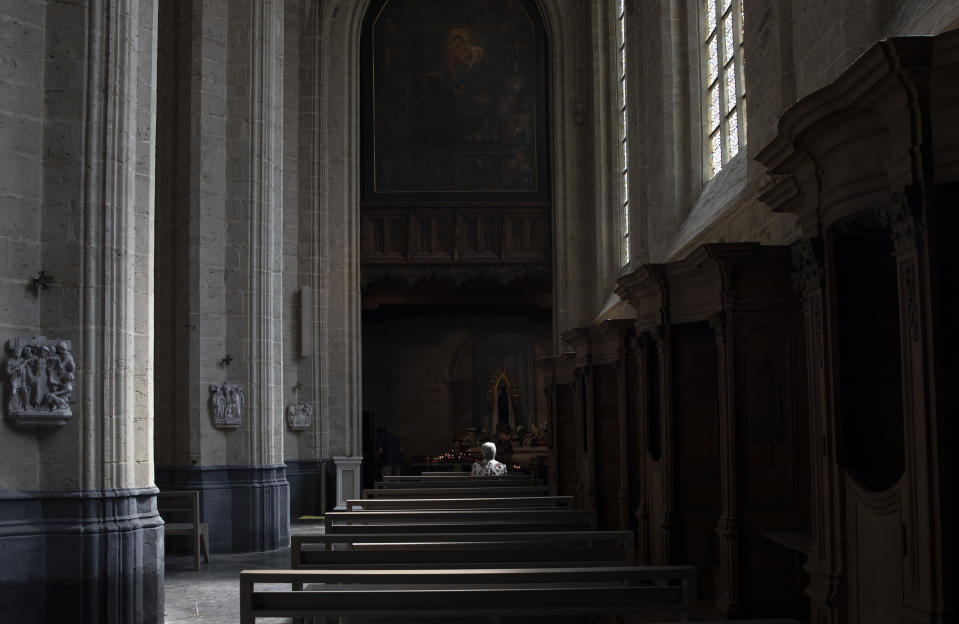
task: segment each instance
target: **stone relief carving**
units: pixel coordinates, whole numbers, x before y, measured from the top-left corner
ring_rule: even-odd
[[[241,413],[244,397],[243,392],[238,385],[228,382],[219,385],[211,384],[210,389],[211,394],[210,403],[214,426],[218,428],[237,428],[241,422]]]
[[[6,371],[9,391],[7,399],[8,416],[14,423],[27,425],[48,424],[62,425],[73,415],[70,405],[76,379],[76,365],[70,349],[70,341],[50,339],[40,335],[22,345],[20,339],[11,339],[7,341]]]
[[[302,402],[296,402],[288,405],[286,409],[287,424],[290,430],[295,431],[303,431],[308,429],[312,423],[313,408],[311,404]]]

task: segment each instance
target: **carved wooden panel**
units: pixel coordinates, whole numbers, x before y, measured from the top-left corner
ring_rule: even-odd
[[[800,357],[795,342],[785,328],[777,323],[762,321],[747,326],[738,337],[741,376],[738,411],[740,415],[741,438],[740,459],[744,481],[743,504],[753,510],[798,511],[801,486],[807,485],[797,470],[809,462],[798,456],[800,448],[806,450],[799,437],[807,435],[805,429],[800,430],[797,411],[801,397],[794,371],[796,359]]]
[[[504,256],[509,259],[548,259],[548,236],[547,215],[541,211],[532,212],[518,211],[512,211],[504,215],[505,226],[504,239]]]
[[[488,260],[500,258],[501,241],[499,236],[500,226],[500,210],[494,210],[485,212],[473,211],[459,213],[458,220],[459,235],[458,242],[458,258],[463,259],[477,259]]]
[[[573,403],[573,387],[570,383],[556,386],[556,420],[557,426],[556,437],[558,449],[559,495],[575,496],[578,479],[579,454],[576,441],[575,422]]]
[[[846,477],[846,515],[849,563],[849,574],[848,622],[856,624],[889,624],[902,622],[902,572],[901,495],[898,483],[883,493],[873,492],[861,487],[854,478]]]
[[[617,377],[611,365],[594,366],[593,390],[594,394],[594,419],[595,427],[597,476],[596,474],[598,524],[601,529],[621,529],[617,522],[618,506],[619,502],[617,497],[620,485],[619,468],[621,459],[619,448],[618,387]]]
[[[717,357],[715,341],[712,333],[705,323],[678,326],[674,327],[674,404],[676,445],[674,458],[677,468],[678,511],[685,562],[696,566],[699,573],[699,596],[705,598],[714,598],[718,589],[719,561],[718,539],[715,532],[720,510],[720,473]]]
[[[668,493],[664,479],[663,462],[648,461],[648,490],[650,554],[649,558],[651,564],[670,564],[667,554],[669,550],[667,527],[670,520],[667,516],[669,512],[667,505],[671,497]]]
[[[424,211],[413,214],[411,218],[411,228],[410,255],[412,260],[437,259],[452,260],[454,251],[453,244],[453,216],[451,212],[430,212]]]
[[[362,240],[361,251],[363,260],[376,262],[405,260],[407,251],[407,220],[403,211],[387,211],[363,216],[362,222]]]
[[[431,262],[537,264],[548,265],[551,256],[550,211],[547,205],[523,205],[519,206],[451,206],[366,207],[362,209],[361,222],[362,234],[361,257],[364,265]]]

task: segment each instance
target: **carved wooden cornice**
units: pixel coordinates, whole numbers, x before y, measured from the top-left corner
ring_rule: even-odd
[[[890,190],[930,183],[934,167],[936,184],[959,179],[959,133],[949,130],[959,108],[959,102],[949,89],[932,91],[929,86],[937,73],[954,77],[959,49],[959,33],[953,32],[933,37],[907,37],[884,40],[873,45],[835,81],[792,105],[780,118],[777,135],[757,154],[756,160],[765,165],[771,178],[759,198],[774,210],[796,213],[808,235],[818,235],[817,230],[853,212],[865,210]],[[857,164],[853,167],[842,166],[851,159]]]

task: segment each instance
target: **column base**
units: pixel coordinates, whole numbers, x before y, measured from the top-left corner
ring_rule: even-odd
[[[286,479],[286,465],[272,465],[164,467],[156,469],[156,483],[161,490],[196,490],[200,492],[201,521],[209,523],[210,550],[214,553],[271,551],[289,545],[289,484]]]
[[[331,459],[322,459],[318,460],[286,460],[286,475],[289,483],[290,509],[291,522],[302,516],[311,516],[322,515],[327,510],[335,507],[335,465]]]
[[[33,624],[37,622],[75,622],[83,624],[114,624],[127,623],[162,624],[164,620],[164,589],[163,526],[156,509],[156,487],[115,490],[60,492],[0,492],[0,620],[6,624]]]
[[[352,498],[360,498],[361,492],[361,474],[362,456],[335,456],[334,459],[336,465],[337,503],[335,510],[341,511],[346,509],[346,500]]]

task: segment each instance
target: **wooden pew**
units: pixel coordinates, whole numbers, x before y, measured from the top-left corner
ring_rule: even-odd
[[[487,488],[528,487],[545,485],[541,479],[518,479],[483,477],[466,477],[462,478],[445,477],[433,479],[424,479],[412,481],[406,480],[375,481],[374,489],[405,488],[413,487],[420,488],[447,488],[451,487],[466,488]]]
[[[562,530],[563,526],[596,530],[596,510],[545,509],[508,509],[490,510],[444,509],[439,510],[355,511],[328,512],[325,516],[325,529],[326,533],[347,532],[353,529],[360,533],[374,531],[378,525],[382,526],[401,527],[396,532],[404,532],[408,529],[415,532],[456,532],[467,533],[474,530],[481,533],[485,526],[487,531],[518,530],[508,527],[527,525],[538,527],[554,527],[541,530]],[[427,528],[417,530],[418,526]]]
[[[509,474],[497,477],[483,476],[473,476],[469,473],[425,473],[421,475],[384,475],[381,482],[410,482],[429,481],[458,480],[469,481],[467,480],[478,481],[488,480],[530,481],[536,483],[542,483],[542,479],[530,475],[522,474]]]
[[[537,497],[488,497],[466,498],[438,498],[406,499],[402,498],[364,499],[350,499],[346,500],[347,512],[358,509],[367,510],[467,509],[503,509],[526,508],[571,508],[573,503],[573,496],[541,496]]]
[[[620,567],[527,568],[517,568],[415,570],[277,570],[241,571],[240,578],[241,624],[253,624],[258,617],[439,617],[486,616],[593,615],[600,614],[673,616],[685,623],[696,602],[695,568],[688,566]],[[291,584],[290,591],[256,591],[256,583]],[[310,584],[309,590],[296,590],[291,587]]]
[[[199,491],[174,491],[169,490],[157,492],[157,509],[165,524],[164,529],[164,535],[186,535],[190,536],[193,547],[195,571],[200,569],[201,546],[205,564],[209,562],[209,536],[208,523],[200,521]]]
[[[629,531],[567,531],[545,532],[535,530],[530,532],[498,533],[357,534],[291,535],[291,569],[330,568],[373,568],[406,569],[449,567],[501,568],[509,566],[530,567],[634,565],[635,561],[634,535]]]
[[[552,486],[543,486],[501,487],[495,486],[478,488],[474,487],[418,487],[366,489],[362,490],[362,498],[462,498],[518,496],[522,497],[537,496],[556,496],[556,488]]]

